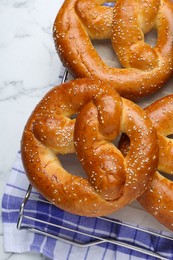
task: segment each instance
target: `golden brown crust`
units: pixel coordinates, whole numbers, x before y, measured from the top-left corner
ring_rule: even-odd
[[[53,30],[53,34],[57,51],[62,62],[75,77],[92,77],[100,79],[110,84],[119,92],[121,96],[134,100],[152,93],[158,90],[171,77],[173,70],[173,4],[168,0],[150,0],[142,1],[126,0],[116,1],[114,8],[102,6],[105,1],[77,0],[65,0],[56,18]],[[101,58],[93,46],[90,39],[104,39],[111,38],[112,44],[121,63],[124,68],[113,68],[108,66]],[[158,37],[157,42],[154,48],[144,42],[144,34],[151,30],[152,28],[156,29]]]
[[[173,94],[168,96],[164,97],[154,103],[145,109],[148,115],[152,121],[158,133],[159,151],[159,161],[158,170],[165,173],[169,174],[173,176],[173,140],[168,137],[168,136],[173,134]],[[156,172],[153,180],[150,186],[144,194],[139,199],[139,201],[147,211],[148,211],[159,221],[169,229],[173,230],[173,181],[170,180],[163,176],[158,172]]]
[[[145,110],[152,122],[157,131],[158,136],[159,150],[159,159],[158,170],[155,174],[153,180],[146,191],[138,199],[142,206],[161,223],[165,226],[171,230],[173,230],[173,181],[167,178],[165,174],[164,176],[158,171],[172,175],[173,175],[173,140],[168,137],[173,134],[173,95],[169,95],[162,98],[150,105]],[[129,142],[127,138],[123,137],[120,143],[119,147],[123,153],[127,154]]]
[[[88,79],[80,79],[65,83],[53,89],[47,93],[34,110],[29,119],[24,130],[21,145],[22,160],[28,177],[32,185],[45,197],[59,207],[72,213],[88,216],[95,216],[106,215],[122,207],[142,194],[151,181],[153,174],[157,168],[158,160],[157,154],[158,150],[156,132],[144,111],[132,102],[121,98],[113,89],[96,80]],[[58,158],[58,154],[65,154],[75,152],[73,138],[75,141],[75,145],[79,158],[83,164],[88,176],[88,179],[72,175],[63,168]],[[131,140],[131,148],[125,160],[121,153],[111,142],[115,138],[119,135],[120,131],[126,132]],[[76,119],[71,119],[71,116],[80,112]],[[101,174],[104,175],[103,182],[100,182]]]

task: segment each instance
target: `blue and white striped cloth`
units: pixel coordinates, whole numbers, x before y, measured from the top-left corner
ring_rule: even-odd
[[[89,260],[93,258],[96,260],[110,260],[121,259],[130,260],[145,259],[152,260],[157,258],[117,245],[110,243],[103,243],[95,246],[83,247],[76,246],[57,239],[34,233],[24,229],[18,230],[16,227],[19,215],[19,210],[29,184],[22,165],[21,156],[19,152],[11,172],[10,178],[6,186],[2,202],[2,212],[4,236],[4,250],[7,252],[14,252],[19,253],[33,251],[39,252],[53,259],[64,260],[74,260],[78,259],[83,260]],[[59,209],[52,205],[33,199],[32,197],[42,198],[33,188],[30,198],[25,207],[25,214],[29,216],[63,226],[69,227],[82,232],[87,232],[94,236],[100,236],[104,238],[108,237],[119,240],[123,242],[127,241],[130,245],[140,247],[151,250],[164,257],[164,259],[173,259],[173,241],[160,237],[156,237],[150,234],[143,233],[142,231],[135,229],[131,229],[123,225],[105,221],[103,219],[82,217],[67,213]],[[82,243],[87,243],[92,241],[93,239],[80,234],[66,230],[64,230],[60,227],[54,227],[48,224],[41,223],[33,221],[24,218],[22,225],[28,225],[50,233],[54,235],[58,236]]]

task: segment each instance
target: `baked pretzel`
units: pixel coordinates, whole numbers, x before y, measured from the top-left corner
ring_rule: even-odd
[[[78,79],[63,84],[50,90],[40,102],[31,115],[25,127],[21,144],[21,151],[23,163],[28,177],[32,185],[45,197],[50,201],[59,207],[65,210],[79,215],[92,216],[106,215],[120,208],[142,194],[151,181],[158,164],[158,149],[156,132],[143,110],[132,102],[121,98],[118,93],[111,88],[96,80],[88,79]],[[65,170],[62,166],[57,156],[60,154],[75,153],[75,148],[82,164],[88,176],[88,179],[73,175]],[[125,160],[119,150],[110,142],[119,135],[120,131],[127,133],[131,140],[131,148]],[[76,119],[73,117],[80,112]]]
[[[173,69],[173,4],[168,0],[116,0],[114,7],[103,6],[104,0],[65,0],[55,20],[53,28],[53,34],[56,48],[62,62],[68,69],[74,77],[92,77],[100,79],[113,86],[122,96],[132,100],[136,100],[157,91],[171,77]],[[91,41],[94,39],[111,39],[113,48],[123,68],[114,68],[107,65],[98,54]],[[157,30],[157,42],[154,48],[144,41],[145,34],[153,28]]]
[[[158,220],[158,221],[171,230],[173,230],[173,180],[166,178],[170,175],[163,175],[163,173],[169,174],[173,176],[173,139],[169,138],[169,135],[173,134],[173,95],[169,95],[162,98],[150,105],[145,110],[152,122],[157,131],[158,136],[159,150],[159,158],[158,171],[156,171],[152,182],[147,189],[138,200],[144,208]],[[119,147],[125,156],[128,150],[128,139],[124,136],[122,140],[121,138]]]

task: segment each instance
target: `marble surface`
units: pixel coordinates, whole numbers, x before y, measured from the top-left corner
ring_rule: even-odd
[[[2,200],[3,192],[10,173],[11,168],[16,158],[17,152],[20,148],[20,142],[23,129],[26,122],[31,112],[42,96],[53,86],[57,84],[61,63],[56,53],[52,36],[52,27],[56,14],[63,0],[1,0],[0,3],[0,88],[0,175],[0,199]],[[1,224],[0,229],[0,260],[8,259],[13,260],[29,260],[33,259],[38,260],[42,259],[47,260],[49,259],[39,254],[29,253],[21,254],[5,253],[3,249],[3,230]],[[162,93],[163,95],[173,90],[169,81],[169,84]],[[148,218],[148,224],[152,220]]]
[[[60,66],[60,62],[55,50],[52,35],[52,28],[53,22],[62,1],[58,0],[8,0],[1,0],[0,3],[0,87],[0,173],[0,199],[2,199],[4,188],[9,176],[11,168],[16,158],[17,152],[20,148],[20,141],[24,125],[33,108],[48,89],[57,84]],[[5,253],[3,249],[3,231],[1,225],[0,232],[0,260],[8,259],[13,260],[47,259],[37,254],[15,254]]]

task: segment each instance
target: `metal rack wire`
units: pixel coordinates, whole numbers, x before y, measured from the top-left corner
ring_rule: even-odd
[[[55,224],[55,223],[48,222],[36,217],[29,216],[25,210],[27,203],[31,200],[36,202],[40,202],[50,204],[54,207],[51,203],[46,200],[37,197],[32,194],[32,186],[30,183],[29,185],[22,203],[20,207],[19,216],[17,224],[17,229],[21,230],[26,229],[32,232],[56,239],[79,247],[87,247],[101,244],[105,243],[109,243],[129,249],[145,254],[151,256],[155,257],[158,259],[167,260],[169,259],[151,250],[146,249],[137,245],[133,245],[126,241],[119,240],[116,238],[106,238],[100,235],[92,235],[86,232],[86,230],[81,231],[70,228],[68,226]],[[58,236],[52,233],[36,228],[31,225],[27,224],[25,220],[32,221],[42,224],[48,225],[54,228],[60,228],[64,230],[85,236],[91,239],[91,242],[83,242],[71,240],[65,237],[58,235]],[[173,242],[173,238],[156,232],[154,231],[148,230],[128,224],[104,217],[98,217],[106,222],[109,222],[127,227],[131,229],[135,229],[145,233],[156,237],[160,237],[164,238]],[[68,76],[68,72],[69,71],[65,70],[62,78],[62,82],[66,81]]]
[[[39,202],[46,203],[51,204],[51,203],[45,200],[35,197],[31,195],[32,187],[30,183],[27,190],[27,191],[20,208],[18,221],[17,224],[17,228],[20,230],[26,229],[32,232],[39,234],[59,240],[80,247],[87,247],[101,244],[105,243],[109,243],[123,247],[129,249],[148,255],[152,256],[158,258],[156,259],[168,260],[168,259],[161,255],[155,252],[138,246],[132,245],[127,241],[121,241],[116,239],[110,238],[105,238],[101,236],[98,236],[89,234],[85,231],[80,231],[64,226],[45,221],[42,220],[36,217],[32,217],[28,215],[25,211],[26,204],[27,204],[29,200],[33,200],[36,202],[41,201]],[[26,224],[24,224],[24,220],[28,220],[44,224],[64,230],[82,235],[88,237],[93,240],[90,242],[76,242],[60,236],[55,235],[45,231],[38,228],[36,228]],[[148,230],[125,223],[104,217],[99,217],[97,218],[101,219],[106,222],[111,222],[115,224],[125,226],[131,229],[136,229],[154,236],[157,237],[161,237],[171,241],[173,241],[173,238],[167,236],[162,234],[157,233],[153,231]]]

